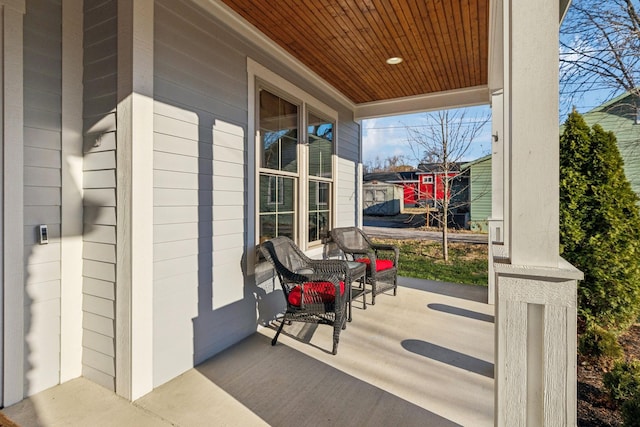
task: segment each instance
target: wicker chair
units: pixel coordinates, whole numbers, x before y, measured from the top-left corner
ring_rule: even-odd
[[[264,242],[260,247],[262,254],[273,266],[280,281],[286,302],[286,310],[284,316],[275,336],[272,340],[272,345],[276,344],[285,322],[295,321],[333,325],[333,345],[332,354],[336,354],[341,330],[346,327],[347,304],[350,294],[350,288],[349,269],[346,261],[336,260],[311,260],[288,237],[280,236]]]
[[[331,235],[332,239],[344,253],[347,259],[363,262],[367,264],[367,283],[371,285],[372,289],[372,305],[375,305],[375,296],[388,290],[393,289],[393,294],[397,295],[397,276],[399,255],[399,251],[397,247],[392,245],[374,244],[371,241],[362,230],[356,227],[342,227],[331,229]]]

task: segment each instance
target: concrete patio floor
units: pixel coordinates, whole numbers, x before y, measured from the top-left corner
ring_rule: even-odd
[[[397,296],[379,295],[375,305],[363,310],[361,300],[354,302],[353,320],[341,334],[337,356],[330,355],[332,327],[294,323],[285,327],[276,347],[269,345],[276,328],[263,328],[241,342],[132,403],[119,398],[112,393],[81,378],[45,391],[1,411],[20,426],[258,426],[306,426],[329,425],[352,426],[493,426],[493,348],[494,344],[493,307],[486,304],[487,288],[405,278],[401,278]]]

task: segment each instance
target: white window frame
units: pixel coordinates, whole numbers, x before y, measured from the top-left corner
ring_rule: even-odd
[[[249,196],[248,212],[255,212],[253,220],[249,219],[248,240],[253,236],[253,242],[248,242],[250,247],[260,243],[259,229],[260,209],[259,179],[261,173],[269,173],[270,169],[262,169],[261,164],[261,153],[260,136],[257,128],[259,116],[258,92],[261,87],[289,101],[300,104],[299,116],[298,173],[294,174],[297,178],[298,194],[296,202],[296,242],[302,250],[307,250],[312,247],[318,246],[320,242],[308,242],[308,196],[309,177],[308,172],[307,118],[309,111],[326,119],[333,122],[334,127],[333,134],[332,179],[316,177],[312,178],[330,182],[332,190],[330,206],[331,214],[331,225],[336,224],[337,189],[338,169],[337,155],[338,147],[338,112],[287,80],[248,57],[247,62],[248,88],[248,133],[254,140],[253,151],[249,153],[249,164],[254,163],[254,178],[249,187],[249,194],[253,193],[253,197]]]
[[[434,180],[432,175],[423,175],[422,178],[422,184],[433,184]]]

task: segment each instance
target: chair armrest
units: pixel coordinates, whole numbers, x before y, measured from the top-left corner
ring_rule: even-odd
[[[308,264],[295,272],[297,282],[312,281],[346,281],[349,277],[349,269],[347,261],[343,260],[310,260]]]
[[[394,265],[397,265],[399,260],[399,250],[396,246],[387,244],[372,244],[372,248],[376,251],[376,256],[378,251],[393,251],[394,253]]]

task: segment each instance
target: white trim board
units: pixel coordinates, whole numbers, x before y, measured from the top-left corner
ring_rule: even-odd
[[[3,264],[2,279],[3,327],[2,406],[8,406],[18,402],[24,398],[24,268],[24,215],[23,190],[24,178],[23,61],[23,17],[25,10],[23,1],[0,2],[2,10],[1,26],[2,38],[2,45],[0,49],[2,71],[4,75],[0,104],[3,126],[0,143],[2,147],[2,194],[3,198],[2,215],[2,252]]]
[[[116,344],[116,394],[133,401],[153,390],[153,192],[153,122],[154,0],[118,0],[118,63],[117,152],[117,209]]]
[[[366,103],[359,104],[355,106],[354,115],[354,121],[379,117],[433,111],[445,109],[465,107],[488,104],[490,103],[490,94],[487,85],[474,87],[410,97],[398,98],[389,100]]]
[[[332,201],[332,221],[336,221],[335,216],[337,201],[336,197],[338,177],[337,155],[338,147],[338,112],[292,83],[263,66],[251,58],[247,58],[248,98],[248,120],[247,127],[249,145],[248,149],[249,153],[248,158],[253,160],[255,167],[255,175],[253,179],[248,175],[248,180],[253,182],[254,197],[249,199],[255,204],[249,207],[248,212],[259,212],[259,187],[257,183],[261,172],[260,164],[259,141],[256,126],[257,117],[256,112],[256,80],[268,88],[273,88],[274,92],[288,99],[294,98],[301,106],[300,113],[301,117],[306,117],[308,109],[334,122],[334,152],[332,156],[332,164],[334,168],[334,175],[332,181],[333,190]],[[258,215],[247,219],[251,224],[252,236],[247,235],[247,247],[250,248],[255,246],[259,240],[258,231]],[[297,177],[299,186],[309,181],[305,162],[301,162],[298,173],[290,175]],[[306,220],[302,219],[299,209],[296,209],[297,221],[297,234],[303,233],[307,226]],[[299,195],[302,199],[296,199],[296,207],[307,206],[306,194],[301,191]],[[253,259],[248,259],[249,271],[254,271],[255,263],[255,255],[252,250]],[[299,153],[300,157],[306,159],[306,144],[301,142],[302,148]],[[306,129],[302,129],[300,137],[302,141],[306,138]],[[301,249],[307,249],[308,243],[305,239]]]
[[[83,119],[83,87],[82,83],[83,63],[83,0],[65,0],[62,5],[62,166],[61,247],[61,304],[60,383],[78,377],[82,374],[82,279],[83,217]]]

